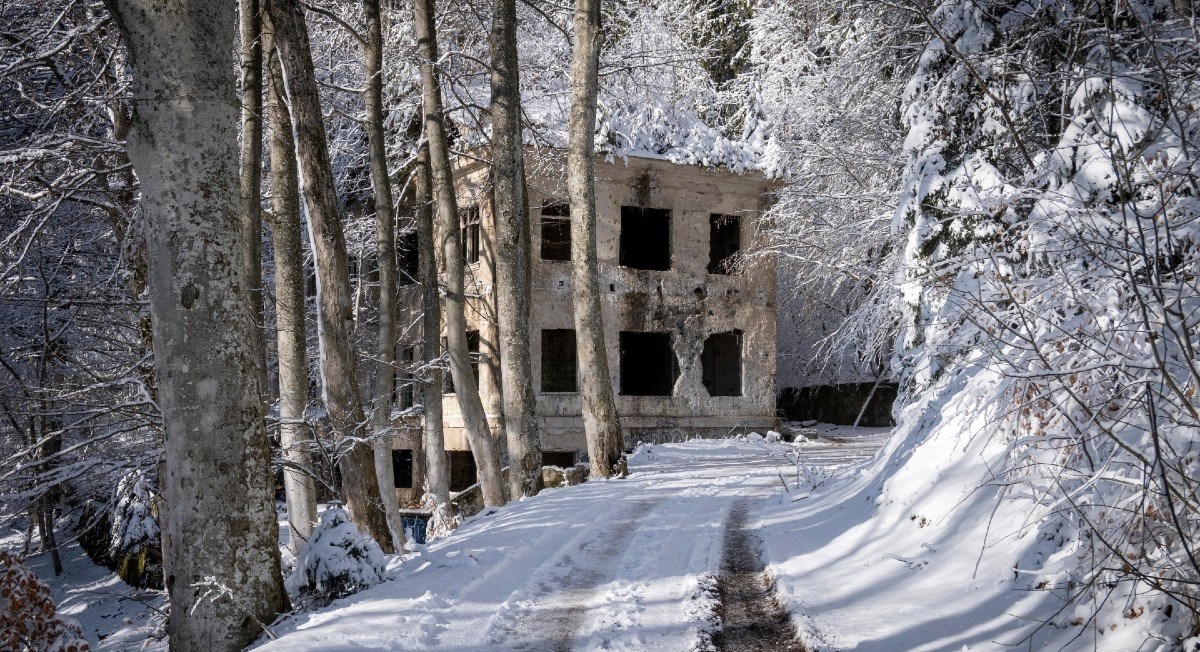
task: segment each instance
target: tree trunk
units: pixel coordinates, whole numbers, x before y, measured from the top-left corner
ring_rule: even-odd
[[[267,380],[265,338],[262,331],[263,319],[261,256],[262,223],[261,210],[262,142],[262,76],[263,62],[261,32],[261,0],[239,0],[239,26],[241,45],[241,128],[240,211],[246,284],[253,317],[257,326],[254,345],[260,353],[258,368],[264,411],[269,410],[269,395]]]
[[[354,319],[344,236],[337,208],[336,195],[308,36],[301,8],[297,0],[269,0],[268,5],[290,107],[302,192],[307,210],[309,232],[316,263],[318,294],[318,332],[320,343],[323,396],[333,435],[339,446],[339,468],[342,478],[342,498],[354,523],[377,541],[385,551],[392,552],[392,543],[376,474],[372,448],[364,439],[365,414],[359,390],[355,356],[350,337]]]
[[[444,441],[442,401],[443,374],[440,368],[430,364],[441,357],[441,315],[433,230],[431,177],[428,148],[423,144],[418,153],[416,176],[418,252],[419,275],[422,288],[424,311],[422,320],[423,334],[423,356],[429,376],[422,386],[424,415],[423,440],[426,462],[426,493],[433,500],[434,530],[451,528],[452,522],[449,500],[449,475]]]
[[[316,487],[311,471],[312,432],[305,420],[309,387],[307,356],[302,230],[295,149],[290,116],[284,98],[285,94],[280,64],[269,19],[264,21],[264,42],[268,71],[268,93],[269,142],[272,201],[269,223],[273,240],[276,313],[276,336],[278,352],[280,445],[287,464],[283,475],[289,527],[289,547],[297,555],[310,538],[317,519]]]
[[[490,42],[492,66],[491,82],[492,158],[497,279],[496,288],[504,417],[510,463],[509,487],[512,497],[536,495],[542,486],[541,465],[541,448],[532,378],[529,341],[530,331],[530,231],[527,199],[525,195],[519,77],[516,41],[517,18],[514,0],[495,0]]]
[[[172,650],[236,650],[252,642],[286,605],[281,576],[273,495],[254,341],[256,328],[248,298],[238,201],[238,114],[234,72],[229,60],[235,27],[235,0],[201,3],[165,3],[149,0],[108,0],[131,56],[135,113],[128,141],[130,158],[139,174],[145,214],[155,361],[166,434],[167,500],[171,507],[163,529],[171,542],[166,561],[171,609],[169,628]],[[219,591],[196,586],[211,577],[222,587]]]
[[[365,54],[365,73],[366,81],[364,95],[371,175],[374,194],[376,225],[376,251],[379,271],[378,342],[372,415],[372,440],[377,478],[395,549],[403,549],[403,532],[394,485],[392,450],[391,407],[395,389],[397,268],[395,238],[395,215],[386,158],[382,92],[383,86],[383,42],[381,13],[379,0],[363,0],[367,31]]]
[[[622,439],[608,363],[602,322],[596,238],[597,225],[594,172],[594,140],[598,86],[598,60],[604,37],[600,28],[601,0],[577,0],[574,15],[574,45],[572,53],[572,103],[569,121],[568,168],[568,186],[571,220],[572,278],[574,293],[574,315],[577,337],[577,353],[582,399],[583,422],[590,460],[590,473],[593,478],[608,477],[622,454]]]
[[[485,505],[499,505],[505,502],[498,447],[490,435],[486,416],[470,363],[466,332],[463,253],[459,237],[459,220],[442,111],[441,97],[433,66],[437,58],[433,0],[415,0],[414,5],[414,20],[420,58],[425,136],[428,143],[435,208],[434,231],[435,247],[440,254],[438,265],[444,291],[445,327],[452,376],[468,440],[475,458]]]

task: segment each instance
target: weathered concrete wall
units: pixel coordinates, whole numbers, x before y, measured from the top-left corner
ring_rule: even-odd
[[[679,374],[671,396],[617,396],[617,406],[629,446],[639,441],[661,441],[697,435],[710,436],[745,430],[763,430],[775,426],[776,282],[773,259],[759,258],[730,275],[708,274],[710,214],[741,215],[742,247],[758,239],[758,213],[764,209],[770,183],[755,175],[740,175],[653,159],[631,158],[627,161],[597,162],[598,248],[606,340],[614,388],[620,389],[619,336],[620,331],[670,331]],[[540,209],[545,203],[566,201],[562,161],[557,153],[528,160],[533,259],[533,305],[530,341],[545,450],[584,450],[579,393],[541,393],[541,330],[574,328],[570,262],[540,259]],[[473,295],[467,321],[480,333],[482,356],[494,349],[494,304],[491,290],[494,279],[493,219],[486,167],[478,161],[465,161],[458,168],[460,206],[479,205],[482,232],[481,261],[468,267],[468,293]],[[665,272],[631,269],[618,265],[622,205],[671,210],[671,268]],[[742,331],[742,396],[710,396],[702,383],[701,352],[708,335],[735,330]],[[446,443],[451,450],[468,448],[454,395],[445,395]],[[481,366],[481,385],[490,420],[499,401],[485,361]]]

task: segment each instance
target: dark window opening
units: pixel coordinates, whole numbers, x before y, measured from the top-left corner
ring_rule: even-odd
[[[742,332],[736,331],[712,334],[705,341],[701,357],[703,383],[710,396],[742,396],[741,368],[742,350]]]
[[[642,208],[633,206],[623,206],[621,210],[621,225],[619,259],[619,265],[637,269],[665,271],[671,268],[670,232],[670,211],[665,209]]]
[[[729,274],[735,271],[736,254],[740,251],[741,245],[740,230],[741,220],[738,216],[713,214],[710,218],[710,259],[707,270],[711,274]]]
[[[477,474],[475,462],[473,455],[470,451],[453,451],[447,451],[450,472],[449,489],[456,492],[464,490],[477,482]]]
[[[620,332],[620,394],[635,396],[670,396],[673,392],[674,385],[679,375],[678,363],[671,347],[671,337],[669,333],[655,332]]]
[[[480,215],[478,206],[471,206],[459,211],[460,221],[461,240],[463,251],[464,261],[466,265],[477,263],[480,257]]]
[[[402,286],[413,284],[418,281],[419,273],[418,235],[414,230],[402,234],[399,239],[398,256],[398,284]]]
[[[568,329],[550,329],[542,331],[541,354],[541,392],[577,392],[577,356],[575,331]]]
[[[473,377],[478,385],[480,374],[479,370],[480,360],[480,342],[479,331],[467,331],[467,345]],[[455,393],[455,389],[451,372],[447,369],[443,374],[443,394],[451,394]],[[442,338],[442,346],[443,350],[448,350],[448,345],[446,338]]]
[[[542,466],[555,466],[565,469],[569,469],[575,466],[576,462],[576,452],[572,451],[542,451]]]
[[[571,232],[569,216],[569,204],[560,202],[543,205],[541,212],[541,258],[545,260],[566,261],[571,260]]]
[[[398,489],[410,489],[414,487],[413,468],[413,451],[410,449],[392,449],[392,456],[394,483],[394,487]]]

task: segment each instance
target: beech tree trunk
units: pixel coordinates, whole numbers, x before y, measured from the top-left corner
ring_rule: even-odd
[[[439,367],[429,365],[441,357],[441,312],[433,230],[432,187],[428,148],[426,144],[419,149],[415,178],[417,205],[418,262],[424,309],[422,320],[423,336],[423,356],[430,373],[422,388],[424,414],[423,443],[426,459],[426,492],[433,502],[434,523],[444,528],[452,523],[449,501],[449,474],[444,440],[442,399],[443,373]]]
[[[252,642],[287,604],[281,577],[268,445],[261,402],[253,314],[248,297],[238,193],[238,108],[231,54],[236,26],[235,0],[165,3],[154,0],[108,0],[129,51],[134,77],[134,112],[127,151],[140,179],[145,215],[155,362],[166,435],[166,496],[170,509],[163,530],[171,542],[165,562],[172,610],[168,629],[173,650],[237,650]],[[212,577],[218,586],[200,585]]]
[[[440,255],[438,261],[439,275],[444,292],[445,329],[452,377],[466,432],[475,459],[485,505],[491,506],[505,503],[498,447],[490,435],[486,416],[470,363],[466,332],[463,253],[460,241],[458,209],[454,192],[447,140],[443,121],[441,96],[433,66],[437,58],[433,0],[414,0],[414,20],[420,58],[425,135],[428,143],[435,208],[434,229],[435,247]]]
[[[572,52],[572,103],[569,120],[568,169],[568,189],[570,206],[573,301],[584,430],[590,459],[590,475],[595,478],[610,477],[621,456],[623,444],[609,369],[602,322],[596,238],[597,225],[594,171],[594,140],[598,86],[598,62],[604,36],[600,28],[601,0],[576,0],[574,18],[574,44]]]
[[[283,475],[289,527],[289,547],[297,555],[310,538],[317,519],[316,487],[311,471],[312,432],[305,420],[309,386],[307,359],[302,229],[297,171],[291,121],[286,103],[281,69],[269,19],[263,21],[263,30],[268,74],[267,95],[268,101],[270,170],[272,194],[268,224],[273,239],[277,346],[278,350],[280,445],[287,464]]]
[[[377,479],[396,550],[402,550],[404,537],[394,485],[392,447],[391,408],[395,390],[397,265],[395,239],[395,214],[386,157],[382,91],[383,87],[383,44],[381,10],[379,0],[362,0],[366,21],[365,74],[366,79],[364,96],[371,176],[374,194],[376,225],[376,251],[379,271],[378,342],[372,414],[372,443]]]
[[[253,316],[258,327],[253,345],[260,351],[258,368],[264,411],[269,409],[270,394],[267,384],[266,351],[265,338],[262,331],[263,321],[261,254],[262,222],[261,200],[263,107],[262,102],[262,79],[263,61],[261,31],[261,0],[239,0],[239,16],[241,79],[241,129],[240,212],[243,241],[246,284]]]
[[[495,0],[490,44],[492,65],[491,81],[492,153],[493,186],[495,213],[497,282],[496,289],[504,418],[510,464],[509,493],[514,497],[536,495],[542,487],[541,447],[532,377],[529,341],[530,327],[530,277],[531,237],[527,199],[525,193],[519,75],[516,41],[517,22],[515,0]]]
[[[345,241],[337,203],[325,131],[304,17],[298,0],[267,0],[289,103],[302,190],[307,210],[309,233],[315,256],[318,288],[318,334],[320,343],[323,395],[333,435],[339,444],[339,467],[342,478],[342,497],[353,522],[388,552],[392,552],[392,542],[376,474],[372,448],[364,438],[365,414],[359,390],[355,356],[350,337],[354,323]]]

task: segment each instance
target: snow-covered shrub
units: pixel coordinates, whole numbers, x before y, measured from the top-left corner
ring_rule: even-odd
[[[361,534],[350,520],[346,511],[336,504],[323,512],[311,538],[298,559],[296,569],[286,580],[286,587],[293,600],[300,604],[322,604],[357,592],[383,581],[386,558],[379,546],[371,537]]]
[[[1200,308],[1200,53],[1189,23],[1169,2],[1133,0],[1117,4],[945,0],[927,17],[937,29],[904,93],[907,164],[895,224],[909,235],[901,281],[905,331],[898,344],[897,366],[909,391],[897,422],[908,441],[896,447],[882,504],[902,505],[924,524],[969,519],[964,506],[991,495],[1020,518],[1000,535],[1019,543],[1005,564],[1015,572],[1014,589],[1059,593],[1076,606],[1064,620],[1046,616],[1047,626],[1088,628],[1088,644],[1123,627],[1140,627],[1138,636],[1176,646],[1200,634],[1200,569],[1195,542],[1200,538],[1200,333],[1195,316]]]
[[[78,624],[69,619],[58,617],[50,595],[50,588],[24,565],[18,556],[6,551],[0,551],[0,647],[6,650],[20,651],[25,650],[41,652],[85,652],[90,649]]]

